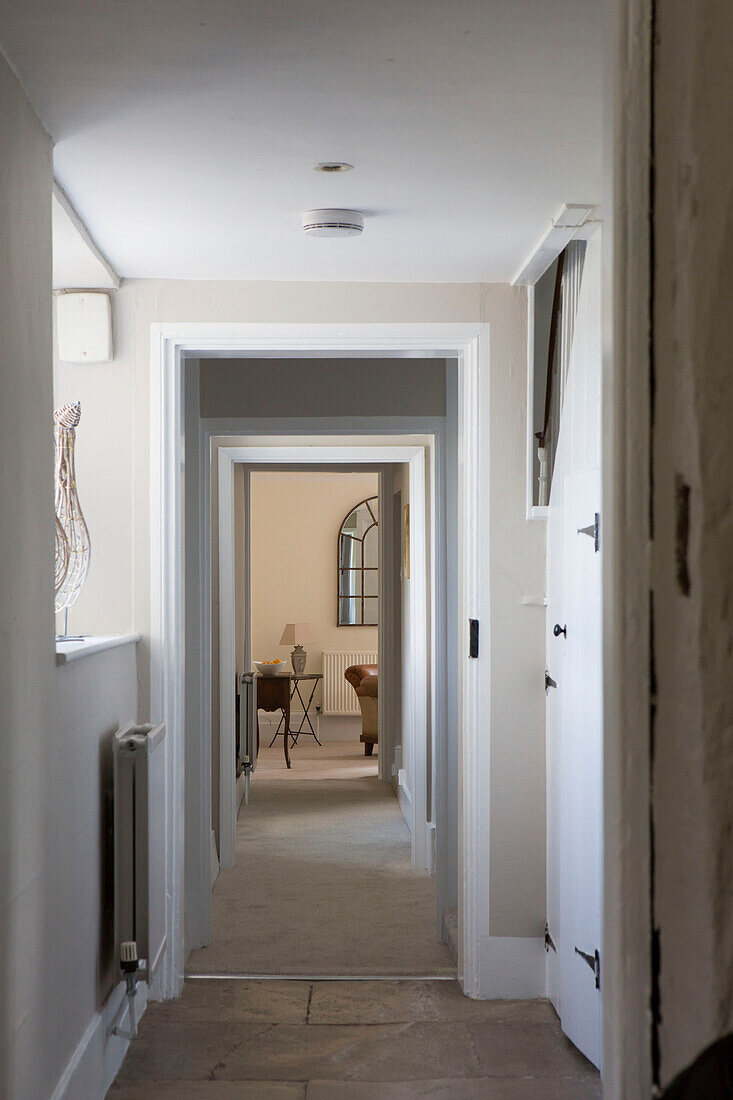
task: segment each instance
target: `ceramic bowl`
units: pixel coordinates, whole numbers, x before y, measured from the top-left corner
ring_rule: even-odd
[[[289,670],[289,664],[284,661],[282,661],[276,664],[269,664],[262,662],[255,661],[254,664],[258,672],[266,676],[272,676]]]

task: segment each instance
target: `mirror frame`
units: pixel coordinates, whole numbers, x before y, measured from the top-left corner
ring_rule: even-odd
[[[379,600],[379,587],[377,597],[364,597],[364,574],[368,568],[363,565],[363,544],[368,532],[375,527],[379,528],[379,511],[377,506],[377,515],[370,506],[370,502],[376,501],[378,507],[379,501],[378,493],[360,501],[350,509],[343,518],[339,527],[337,538],[337,612],[336,623],[337,627],[359,627],[363,626],[376,627],[379,623],[349,623],[341,621],[340,608],[341,598],[360,600],[361,604],[361,617],[364,618],[364,602],[365,598]],[[350,567],[349,571],[362,573],[361,596],[343,597],[340,591],[341,572],[348,571],[341,566],[341,541],[344,536],[343,527],[349,517],[365,504],[374,522],[366,529],[361,539],[354,539],[362,544],[362,565],[357,567]],[[378,558],[377,575],[379,572],[379,556]]]

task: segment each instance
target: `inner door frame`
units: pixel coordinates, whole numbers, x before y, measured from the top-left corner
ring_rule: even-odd
[[[412,867],[432,870],[431,833],[427,804],[427,735],[437,716],[429,726],[428,638],[432,635],[429,619],[432,601],[428,602],[428,524],[426,444],[401,445],[397,436],[394,445],[370,444],[363,439],[354,439],[351,444],[335,443],[325,437],[309,437],[308,443],[299,445],[291,438],[267,446],[258,441],[218,448],[219,586],[219,690],[220,694],[219,809],[220,864],[223,869],[234,865],[237,806],[236,785],[233,763],[235,756],[235,703],[236,655],[234,519],[234,467],[238,462],[251,469],[259,466],[364,466],[409,462],[413,535],[410,542],[411,583],[410,590],[410,614],[417,627],[412,633],[412,651],[408,658],[413,668],[411,722],[406,734],[411,746],[413,788],[410,817]],[[383,617],[380,606],[380,642],[384,642]]]

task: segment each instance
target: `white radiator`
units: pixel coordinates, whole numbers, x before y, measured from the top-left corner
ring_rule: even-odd
[[[118,961],[121,942],[136,940],[141,966],[141,975],[150,984],[162,960],[166,946],[165,915],[166,892],[165,811],[165,725],[161,723],[155,726],[130,724],[115,734],[113,743],[114,763],[115,935],[115,949]]]
[[[358,715],[360,711],[357,697],[353,688],[344,677],[344,672],[349,666],[357,664],[378,664],[378,655],[375,651],[367,652],[323,652],[323,713],[327,715],[348,714]]]

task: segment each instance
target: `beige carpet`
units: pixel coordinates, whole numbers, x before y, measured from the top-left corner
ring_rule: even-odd
[[[456,973],[447,948],[436,940],[434,882],[426,873],[410,870],[410,838],[391,788],[378,780],[376,757],[366,759],[360,743],[327,743],[320,748],[309,740],[292,749],[293,770],[285,769],[281,746],[262,750],[248,805],[241,808],[237,828],[237,864],[219,875],[212,896],[212,946],[192,952],[188,968],[191,974],[373,975],[439,975]]]

